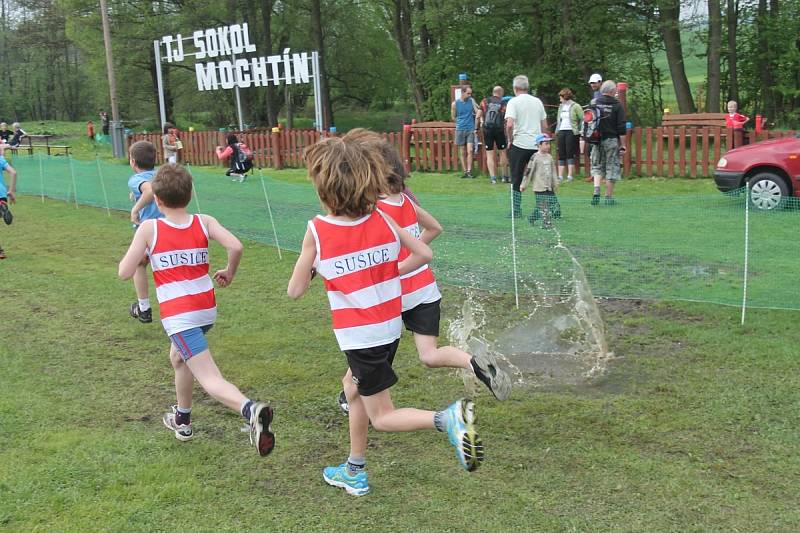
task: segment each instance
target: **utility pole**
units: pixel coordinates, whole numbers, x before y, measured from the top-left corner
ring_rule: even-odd
[[[114,158],[124,158],[124,150],[123,129],[120,122],[116,91],[116,86],[113,65],[113,57],[110,34],[107,4],[107,0],[100,0],[100,5],[106,60],[112,114],[111,127],[112,150]]]

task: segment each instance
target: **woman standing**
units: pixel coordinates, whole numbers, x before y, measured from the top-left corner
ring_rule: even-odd
[[[178,162],[177,153],[178,152],[177,137],[174,133],[175,126],[173,124],[166,122],[163,127],[162,145],[166,162],[174,164]]]
[[[575,161],[578,151],[578,139],[582,118],[582,109],[580,105],[572,100],[574,94],[569,88],[564,88],[559,92],[560,102],[556,129],[557,137],[558,171],[559,181],[563,181],[565,168],[568,170],[567,181],[572,181],[575,170]]]

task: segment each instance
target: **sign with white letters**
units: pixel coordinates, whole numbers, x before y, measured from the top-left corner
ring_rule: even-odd
[[[194,31],[191,38],[186,38],[181,34],[163,36],[159,43],[164,49],[164,58],[168,63],[184,61],[187,56],[196,58],[195,71],[198,91],[205,91],[223,89],[258,87],[309,83],[311,79],[309,64],[310,57],[307,52],[291,53],[288,47],[279,55],[243,58],[239,56],[256,52],[256,47],[250,40],[248,24],[244,23]],[[183,41],[191,41],[188,47]]]

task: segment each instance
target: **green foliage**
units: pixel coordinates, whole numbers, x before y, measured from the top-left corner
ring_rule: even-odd
[[[509,94],[512,77],[519,73],[527,73],[534,91],[548,104],[558,104],[557,91],[570,86],[580,104],[591,97],[585,81],[591,72],[601,72],[606,78],[629,81],[630,117],[639,125],[658,125],[663,108],[676,108],[659,25],[658,2],[651,0],[595,2],[558,1],[524,4],[511,0],[474,1],[444,0],[424,2],[420,0],[322,0],[321,5],[324,33],[326,76],[337,121],[351,110],[386,110],[398,106],[406,120],[406,108],[419,106],[422,119],[449,119],[450,85],[458,82],[458,74],[466,71],[478,97],[486,96],[494,85],[503,85]],[[26,120],[57,119],[84,120],[109,107],[104,48],[97,3],[86,0],[4,0],[7,9],[0,28],[0,71],[9,90],[0,92],[0,118]],[[313,47],[309,0],[247,1],[220,6],[203,0],[153,2],[109,0],[109,10],[120,113],[129,127],[152,130],[159,125],[152,43],[161,36],[237,22],[247,22],[259,54],[309,50]],[[800,118],[800,50],[795,40],[800,31],[800,2],[771,2],[766,16],[759,19],[755,2],[739,4],[739,90],[744,111],[767,113],[777,125],[794,126]],[[198,92],[191,59],[182,64],[164,64],[165,102],[168,118],[179,122],[182,127],[213,128],[232,126],[237,120],[233,91]],[[271,120],[286,120],[289,105],[298,124],[307,125],[313,114],[310,84],[241,90],[245,124],[264,127]],[[702,19],[681,21],[684,50],[684,65],[695,96],[705,91],[706,22]],[[399,34],[394,24],[400,8],[409,30]],[[769,65],[770,87],[765,88],[763,65]],[[412,71],[418,83],[410,83]]]

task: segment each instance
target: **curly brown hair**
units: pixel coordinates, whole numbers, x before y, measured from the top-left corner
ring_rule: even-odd
[[[387,189],[385,177],[388,173],[387,164],[376,150],[371,150],[368,143],[348,138],[328,137],[305,149],[304,156],[309,174],[322,204],[332,215],[358,218],[372,213],[379,198]]]

